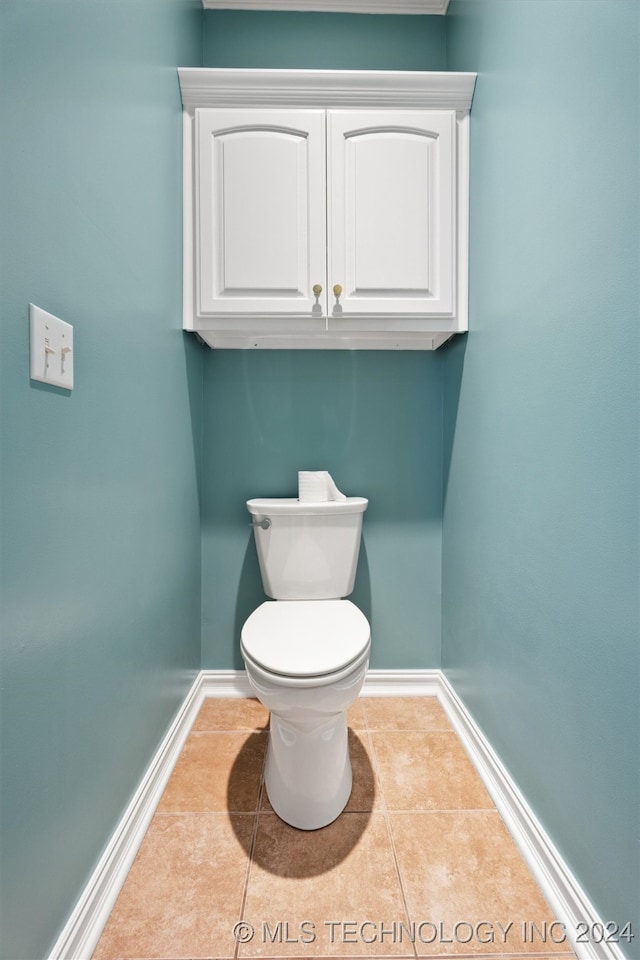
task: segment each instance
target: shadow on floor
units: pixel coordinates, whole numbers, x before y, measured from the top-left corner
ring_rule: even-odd
[[[236,837],[254,863],[268,872],[285,877],[298,878],[316,876],[330,870],[345,859],[357,845],[368,824],[376,794],[375,776],[365,746],[355,732],[349,728],[349,748],[353,773],[353,788],[345,810],[335,821],[325,827],[312,831],[299,830],[285,823],[273,811],[269,803],[263,783],[257,829],[249,842],[245,832],[237,830]],[[263,737],[262,732],[250,735],[236,758],[229,777],[227,792],[227,810],[238,811],[247,793],[248,756],[255,755],[257,739]],[[230,819],[235,831],[236,818],[232,813]]]

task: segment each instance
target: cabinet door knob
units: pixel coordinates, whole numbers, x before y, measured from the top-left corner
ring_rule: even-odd
[[[333,285],[333,293],[336,299],[336,301],[332,312],[333,316],[340,315],[344,312],[341,304],[339,303],[339,299],[343,291],[343,287],[339,284]]]
[[[316,284],[312,286],[312,291],[315,297],[315,302],[312,307],[312,316],[323,316],[323,310],[322,306],[319,301],[319,299],[323,289],[321,284]]]

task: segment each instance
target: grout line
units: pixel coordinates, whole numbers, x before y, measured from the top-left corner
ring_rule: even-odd
[[[486,813],[496,814],[501,819],[499,813],[495,807],[484,808],[480,807],[465,808],[463,807],[452,807],[450,808],[425,808],[403,809],[389,809],[389,814],[405,816],[439,814],[488,814]]]
[[[541,952],[479,953],[439,953],[419,954],[419,960],[576,960],[575,954],[571,952],[546,950]]]
[[[240,908],[238,920],[244,920],[248,889],[256,842],[263,796],[265,789],[264,777],[266,760],[267,749],[265,749],[262,760],[262,767],[256,803],[256,810],[254,816],[254,821],[246,869]],[[237,960],[239,955],[240,941],[236,939],[233,957]]]
[[[433,728],[395,728],[395,729],[371,727],[369,730],[372,734],[381,735],[394,734],[400,734],[404,735],[409,733],[426,735],[437,734],[455,734],[454,730],[450,728],[435,729]]]
[[[379,786],[379,790],[382,802],[381,804],[395,868],[407,922],[410,926],[411,918],[406,895],[397,856],[386,799],[381,778],[379,774],[378,760],[370,731],[367,729],[367,736],[377,785]],[[415,959],[418,956],[415,943],[412,944],[413,951],[412,955]]]
[[[268,728],[263,728],[255,727],[253,728],[238,728],[223,730],[191,730],[189,736],[197,737],[204,736],[219,736],[244,735],[248,736],[253,734],[258,735],[268,733]]]
[[[425,735],[437,734],[440,735],[444,734],[458,736],[453,727],[444,728],[420,727],[382,728],[373,726],[369,728],[370,732],[379,735],[403,735],[409,733]]]
[[[221,817],[240,816],[255,816],[257,811],[251,810],[240,810],[230,811],[226,808],[223,810],[186,810],[164,811],[154,814],[154,818],[170,817],[205,816]]]
[[[511,953],[507,954],[501,953],[456,953],[420,954],[417,960],[575,960],[575,953],[547,951],[543,952]],[[369,955],[363,954],[342,954],[333,954],[329,957],[316,957],[310,954],[308,960],[369,960]],[[375,960],[410,960],[410,954],[375,954]],[[302,960],[302,958],[282,954],[279,956],[273,955],[264,960]],[[161,958],[143,957],[128,958],[128,960],[180,960],[180,958],[168,957]],[[219,960],[219,958],[212,955],[199,958],[199,960]]]
[[[545,952],[507,953],[450,953],[418,954],[418,960],[576,960],[574,953],[560,952],[546,950]]]

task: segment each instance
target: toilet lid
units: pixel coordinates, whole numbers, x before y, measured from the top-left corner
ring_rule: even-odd
[[[370,638],[369,622],[360,610],[348,600],[305,600],[301,601],[267,601],[255,610],[245,622],[241,636],[241,647],[251,660],[270,672],[293,677],[318,676],[339,670],[360,656],[365,650]]]

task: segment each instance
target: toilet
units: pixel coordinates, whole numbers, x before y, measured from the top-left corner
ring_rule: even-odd
[[[363,515],[369,502],[365,498],[349,497],[339,501],[305,502],[293,498],[248,500],[247,507],[251,516],[264,590],[268,598],[247,619],[241,631],[241,650],[250,684],[258,699],[271,711],[269,738],[265,767],[265,784],[269,801],[280,818],[297,829],[314,830],[331,823],[344,809],[352,788],[352,773],[348,747],[346,712],[360,692],[368,666],[370,647],[370,627],[365,615],[347,597],[353,590],[360,543]]]

